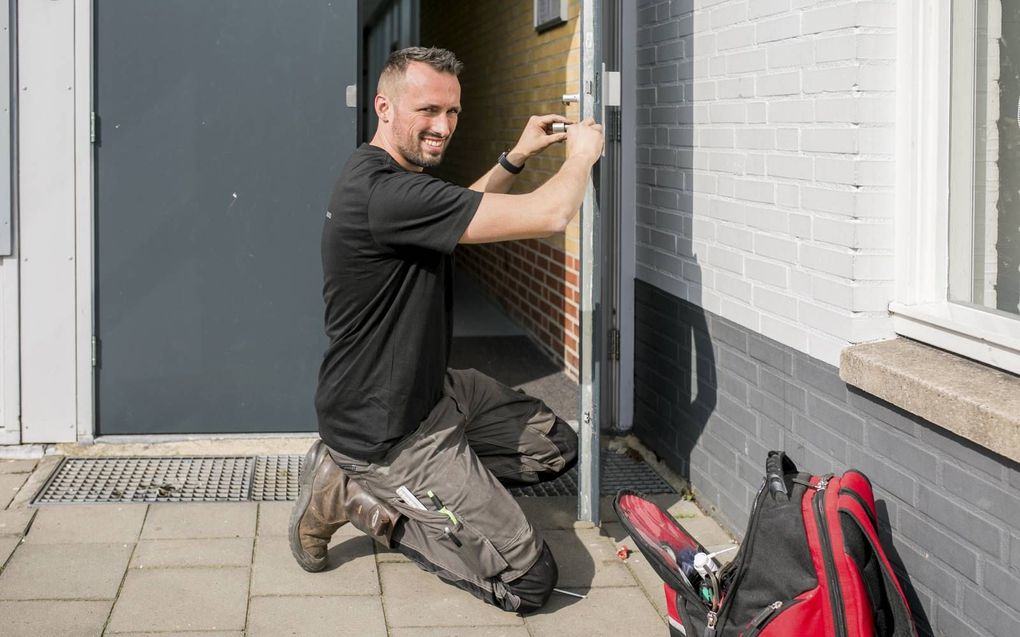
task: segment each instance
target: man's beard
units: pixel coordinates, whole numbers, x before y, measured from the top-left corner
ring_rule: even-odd
[[[445,145],[439,155],[435,156],[425,154],[421,146],[425,142],[420,138],[418,138],[418,146],[402,143],[397,147],[403,157],[412,164],[422,168],[432,168],[440,165],[445,151]]]

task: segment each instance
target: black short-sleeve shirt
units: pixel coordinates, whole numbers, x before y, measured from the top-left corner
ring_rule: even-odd
[[[336,182],[324,222],[321,245],[324,279],[325,323],[329,344],[321,367],[315,401],[320,434],[327,445],[347,455],[369,461],[378,460],[397,442],[415,430],[439,399],[447,366],[452,330],[452,253],[478,208],[482,194],[425,175],[404,170],[382,149],[365,143],[354,152]]]

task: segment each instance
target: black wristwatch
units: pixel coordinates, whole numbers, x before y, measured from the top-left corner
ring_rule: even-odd
[[[524,166],[523,164],[520,166],[516,166],[510,162],[507,156],[507,152],[505,151],[500,154],[498,159],[498,163],[507,171],[514,175],[518,174],[523,170]]]

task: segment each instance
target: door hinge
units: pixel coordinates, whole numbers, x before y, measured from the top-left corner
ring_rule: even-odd
[[[617,329],[611,329],[609,333],[609,350],[610,360],[619,361],[620,359],[620,331]]]
[[[602,76],[602,101],[604,106],[621,107],[621,79],[619,71],[606,71],[603,63]]]
[[[91,355],[91,363],[94,368],[99,368],[100,346],[100,339],[93,335],[91,343],[92,348]]]
[[[95,143],[97,139],[97,122],[98,118],[96,112],[90,112],[90,142]]]

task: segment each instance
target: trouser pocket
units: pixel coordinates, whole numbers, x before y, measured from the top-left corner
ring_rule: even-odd
[[[456,524],[451,520],[451,516],[434,510],[416,511],[406,514],[411,521],[407,525],[418,528],[410,534],[418,536],[420,545],[419,549],[429,561],[464,576],[471,575],[485,579],[493,578],[506,571],[509,566],[508,562],[493,544],[491,540],[474,525],[465,522],[454,512],[450,513],[456,520]],[[410,538],[406,531],[404,536]]]

